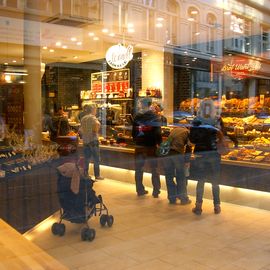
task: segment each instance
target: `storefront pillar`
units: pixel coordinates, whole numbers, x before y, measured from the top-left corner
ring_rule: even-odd
[[[28,143],[29,136],[31,136],[31,141],[38,144],[41,143],[42,123],[41,95],[41,62],[40,39],[40,22],[34,21],[25,14],[24,21],[24,59],[25,69],[27,70],[28,76],[26,76],[24,87],[24,124],[26,144]]]

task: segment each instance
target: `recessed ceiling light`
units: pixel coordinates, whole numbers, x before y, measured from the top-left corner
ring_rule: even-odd
[[[77,38],[75,37],[71,37],[71,41],[77,41]]]
[[[14,60],[11,62],[15,63],[18,61]]]
[[[164,26],[163,25],[162,23],[158,23],[157,22],[156,27],[160,28]]]
[[[108,33],[110,31],[106,28],[105,28],[103,29],[102,30],[103,33]]]
[[[158,16],[157,21],[164,21],[164,18],[160,17],[159,18]]]
[[[92,37],[92,36],[96,35],[92,32],[89,32],[88,35]]]
[[[52,52],[50,53],[54,52],[54,49],[50,49],[49,52]]]
[[[46,50],[48,49],[47,46],[43,46],[43,49]]]
[[[94,37],[93,40],[96,41],[100,39],[98,37]]]
[[[115,33],[110,33],[109,36],[114,37],[115,35]]]
[[[59,47],[63,44],[59,41],[58,42],[57,41],[55,45]]]
[[[76,44],[79,46],[83,45],[82,44],[82,42],[77,42]]]
[[[67,49],[67,45],[63,45],[62,47],[63,49]]]

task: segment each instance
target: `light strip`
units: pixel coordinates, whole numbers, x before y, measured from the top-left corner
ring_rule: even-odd
[[[27,73],[13,72],[6,72],[3,74],[8,75],[14,75],[17,76],[15,75],[20,76],[27,76],[28,74]]]

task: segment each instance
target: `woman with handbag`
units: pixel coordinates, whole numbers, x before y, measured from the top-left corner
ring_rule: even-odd
[[[166,183],[168,195],[168,199],[170,204],[175,204],[177,199],[180,199],[182,205],[190,204],[191,202],[187,194],[187,183],[185,173],[185,168],[189,167],[189,163],[191,150],[191,145],[189,141],[189,130],[185,127],[175,127],[171,132],[167,140],[170,142],[170,150],[167,156],[163,157],[163,163],[165,174]],[[174,181],[174,176],[176,181]]]

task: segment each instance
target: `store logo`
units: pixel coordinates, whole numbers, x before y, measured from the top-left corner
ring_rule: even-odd
[[[110,47],[106,53],[106,60],[110,67],[114,68],[115,69],[119,69],[124,68],[133,57],[133,47],[130,45],[126,47],[120,44]]]

